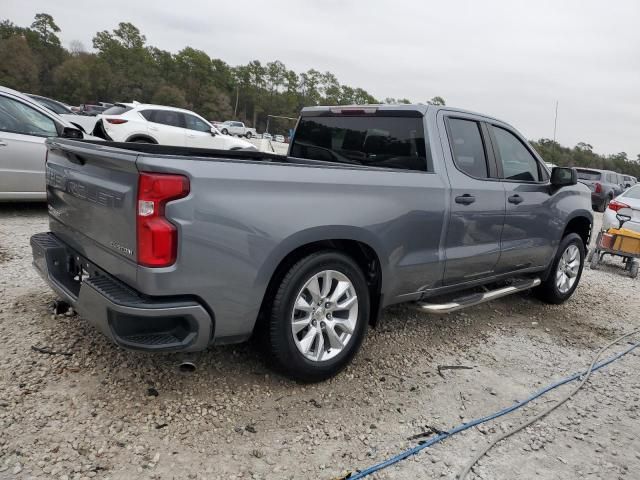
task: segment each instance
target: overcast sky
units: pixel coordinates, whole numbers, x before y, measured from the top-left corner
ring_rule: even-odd
[[[339,0],[270,0],[216,1],[116,0],[87,2],[79,0],[3,0],[0,15],[26,27],[38,12],[50,13],[62,30],[61,39],[67,47],[72,40],[79,40],[89,49],[95,31],[114,29],[119,21],[133,22],[146,36],[149,44],[175,52],[188,45],[235,66],[256,59],[265,62],[277,59],[298,72],[313,68],[334,73],[341,83],[362,87],[378,98],[405,97],[418,103],[440,94],[450,105],[479,111],[509,122],[529,138],[553,137],[555,101],[559,101],[557,139],[570,147],[581,141],[591,143],[600,154],[626,151],[631,159],[640,153],[640,0],[511,1]]]

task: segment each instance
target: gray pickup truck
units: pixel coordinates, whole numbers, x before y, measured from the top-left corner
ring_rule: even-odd
[[[198,351],[214,345],[245,341],[254,334],[266,342],[272,364],[293,378],[311,382],[327,378],[343,368],[358,351],[369,325],[375,325],[384,306],[410,301],[418,310],[440,314],[532,288],[543,302],[560,303],[568,299],[578,285],[592,225],[591,194],[587,187],[578,183],[575,169],[556,168],[550,173],[539,156],[513,127],[491,117],[445,107],[405,105],[401,106],[315,107],[303,109],[287,156],[148,145],[48,139],[47,185],[50,231],[31,237],[34,265],[60,297],[117,344],[125,348],[152,351]]]

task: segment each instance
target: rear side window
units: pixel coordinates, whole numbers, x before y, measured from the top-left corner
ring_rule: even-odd
[[[145,110],[140,112],[144,118],[151,122],[181,128],[185,128],[184,121],[182,113],[169,110]]]
[[[125,105],[117,104],[104,110],[103,114],[108,115],[120,115],[129,111],[133,108]]]
[[[624,198],[635,199],[640,200],[640,186],[633,186],[624,193],[623,196]]]
[[[430,171],[431,162],[427,158],[423,117],[348,116],[328,116],[326,117],[302,117],[299,122],[291,149],[291,155],[295,157],[353,165],[358,165],[405,170]]]
[[[540,170],[537,160],[518,138],[510,132],[502,128],[493,126],[493,129],[503,170],[503,177],[508,180],[525,181],[540,181]]]
[[[458,169],[471,176],[477,178],[488,178],[488,172],[486,154],[478,122],[470,120],[451,118],[448,120],[449,126],[451,146],[453,151],[454,160]]]
[[[578,179],[589,180],[600,180],[601,178],[601,173],[596,171],[583,169],[577,169],[576,168],[577,172]]]

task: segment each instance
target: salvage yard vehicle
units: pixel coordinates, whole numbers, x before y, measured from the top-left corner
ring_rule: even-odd
[[[221,135],[220,131],[203,118],[194,112],[183,109],[158,105],[136,103],[118,103],[103,112],[96,124],[93,134],[110,141],[144,143],[185,147],[208,148],[224,150],[247,149],[256,149],[250,142]]]
[[[225,135],[231,135],[240,136],[248,138],[256,137],[257,134],[255,129],[253,128],[246,127],[243,122],[235,121],[226,121],[216,127]]]
[[[57,114],[64,119],[82,129],[86,133],[92,132],[95,126],[97,120],[95,116],[81,115],[73,111],[70,106],[56,100],[50,99],[50,98],[32,94],[25,94],[28,96],[50,110]]]
[[[607,208],[608,204],[619,194],[624,190],[617,173],[611,171],[583,168],[577,168],[578,182],[585,184],[591,191],[592,206],[595,211],[604,212]]]
[[[287,157],[257,152],[231,152],[121,143],[102,143],[56,139],[48,140],[47,182],[50,231],[32,236],[34,266],[59,296],[113,341],[124,348],[152,351],[198,351],[213,345],[241,342],[254,335],[265,341],[273,364],[289,376],[303,381],[320,381],[342,370],[358,351],[369,325],[375,325],[383,307],[407,301],[420,311],[441,314],[532,288],[542,301],[557,304],[569,299],[579,284],[592,223],[590,190],[578,183],[574,168],[554,168],[550,174],[541,159],[516,130],[495,118],[452,108],[427,105],[348,106],[303,108]]]
[[[41,201],[46,199],[45,178],[46,138],[61,136],[81,139],[86,136],[79,129],[33,99],[17,91],[0,86],[0,201]]]

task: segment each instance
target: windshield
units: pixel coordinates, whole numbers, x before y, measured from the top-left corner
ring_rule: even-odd
[[[601,176],[601,173],[596,171],[590,170],[581,169],[577,169],[577,173],[578,179],[589,180],[600,180]]]
[[[422,117],[348,116],[329,116],[325,117],[302,117],[296,130],[290,154],[295,157],[348,164],[412,170],[428,170],[425,142],[425,136]]]

